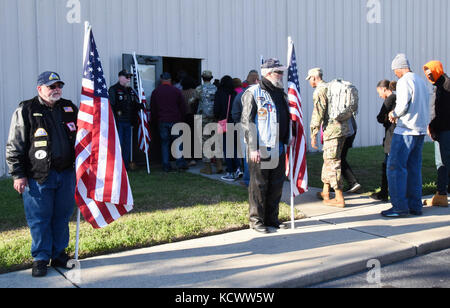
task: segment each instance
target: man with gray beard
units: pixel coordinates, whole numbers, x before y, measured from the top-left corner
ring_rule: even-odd
[[[278,220],[279,210],[279,203],[281,199],[283,186],[286,178],[285,171],[285,145],[289,143],[290,135],[290,122],[288,97],[284,91],[283,76],[287,68],[281,65],[278,59],[267,59],[261,68],[262,79],[260,83],[249,88],[242,97],[243,108],[241,122],[246,144],[248,145],[248,159],[250,174],[249,196],[250,214],[250,227],[259,233],[268,233],[271,227],[277,229],[284,227]]]
[[[66,267],[69,257],[65,251],[69,243],[69,221],[73,212],[75,203],[75,144],[77,129],[77,120],[78,108],[70,101],[62,98],[62,90],[65,84],[56,72],[45,72],[38,76],[37,89],[38,95],[32,99],[20,103],[13,115],[6,150],[6,159],[10,173],[14,181],[14,189],[23,196],[25,213],[32,239],[31,252],[34,261],[32,271],[32,277],[42,277],[47,275],[47,266],[50,260],[53,267]]]

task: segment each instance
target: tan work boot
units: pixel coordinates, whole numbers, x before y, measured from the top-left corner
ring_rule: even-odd
[[[216,161],[216,173],[218,174],[222,174],[223,172],[223,166],[222,159],[217,158]]]
[[[200,170],[200,173],[208,175],[212,175],[212,168],[211,163],[204,163],[204,167]]]
[[[433,207],[431,206],[442,207],[448,207],[448,202],[447,195],[439,195],[437,192],[436,195],[434,195],[432,199],[424,201],[424,206]]]
[[[328,206],[336,207],[341,208],[345,208],[345,202],[342,190],[337,190],[336,188],[335,192],[336,196],[335,195],[335,199],[328,200],[324,200],[324,204]]]
[[[323,190],[323,192],[319,192],[317,193],[317,197],[320,201],[321,200],[327,201],[330,200],[330,185],[326,184],[325,183]]]

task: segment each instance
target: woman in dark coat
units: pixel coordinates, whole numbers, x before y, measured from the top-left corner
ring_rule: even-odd
[[[214,112],[216,119],[221,120],[227,119],[227,123],[233,123],[231,114],[232,108],[232,104],[236,96],[236,93],[234,89],[233,80],[230,76],[227,75],[222,78],[215,97]],[[223,142],[223,146],[225,158],[227,175],[222,177],[222,180],[229,181],[234,181],[237,179],[236,172],[239,166],[239,161],[237,158],[237,134],[233,132],[228,133],[224,133]],[[231,133],[234,135],[232,144],[234,149],[228,149],[228,156],[227,153],[227,136]]]
[[[382,179],[381,190],[379,193],[375,193],[370,196],[374,199],[383,201],[387,202],[389,198],[388,184],[387,175],[387,161],[390,151],[392,139],[396,125],[389,121],[389,113],[395,109],[396,105],[396,100],[397,98],[395,93],[396,89],[396,81],[391,82],[387,80],[383,80],[378,83],[377,87],[377,91],[379,95],[384,101],[383,105],[377,118],[378,122],[384,126],[385,130],[385,137],[383,143],[385,154],[385,160],[382,165]]]

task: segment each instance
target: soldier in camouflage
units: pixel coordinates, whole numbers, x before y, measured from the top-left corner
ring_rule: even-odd
[[[329,103],[327,94],[328,90],[327,85],[323,80],[323,71],[319,68],[309,70],[307,79],[311,85],[315,90],[313,97],[314,107],[311,123],[311,131],[312,147],[318,150],[317,141],[317,137],[323,127],[323,139],[324,163],[322,173],[322,181],[324,184],[323,192],[318,194],[319,198],[324,200],[324,204],[336,207],[345,207],[345,202],[343,194],[343,180],[341,168],[341,155],[345,140],[349,132],[349,128],[347,122],[339,122],[335,120],[331,120],[328,115]],[[332,187],[335,191],[336,195],[335,199],[330,200],[330,190]]]
[[[199,101],[199,105],[197,113],[198,115],[202,116],[202,124],[203,122],[202,133],[206,126],[206,125],[217,122],[214,116],[214,100],[217,89],[216,85],[211,84],[211,80],[213,79],[213,75],[211,71],[205,71],[202,73],[203,85],[197,87],[195,94],[195,98]],[[201,169],[200,173],[211,175],[212,173],[211,159],[207,158],[203,153],[203,159],[204,165],[203,169]],[[222,160],[216,157],[216,172],[219,174],[223,172]],[[202,145],[211,137],[206,135],[202,135],[203,140]],[[215,153],[216,152],[221,152],[221,149],[216,149]],[[216,146],[218,145],[216,142]]]

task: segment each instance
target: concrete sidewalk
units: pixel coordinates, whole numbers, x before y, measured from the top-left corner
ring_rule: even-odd
[[[243,288],[280,287],[303,287],[367,270],[368,260],[376,259],[385,265],[434,251],[450,248],[450,208],[425,208],[423,217],[412,217],[392,220],[381,217],[380,211],[390,208],[389,204],[376,203],[363,196],[347,196],[349,205],[347,209],[337,209],[324,206],[314,198],[316,190],[312,188],[310,192],[296,199],[297,208],[309,217],[296,223],[296,230],[282,230],[265,236],[250,230],[246,230],[115,254],[81,260],[79,271],[57,271],[51,268],[47,277],[40,279],[32,279],[30,270],[0,275],[0,287],[29,287],[96,288]]]

